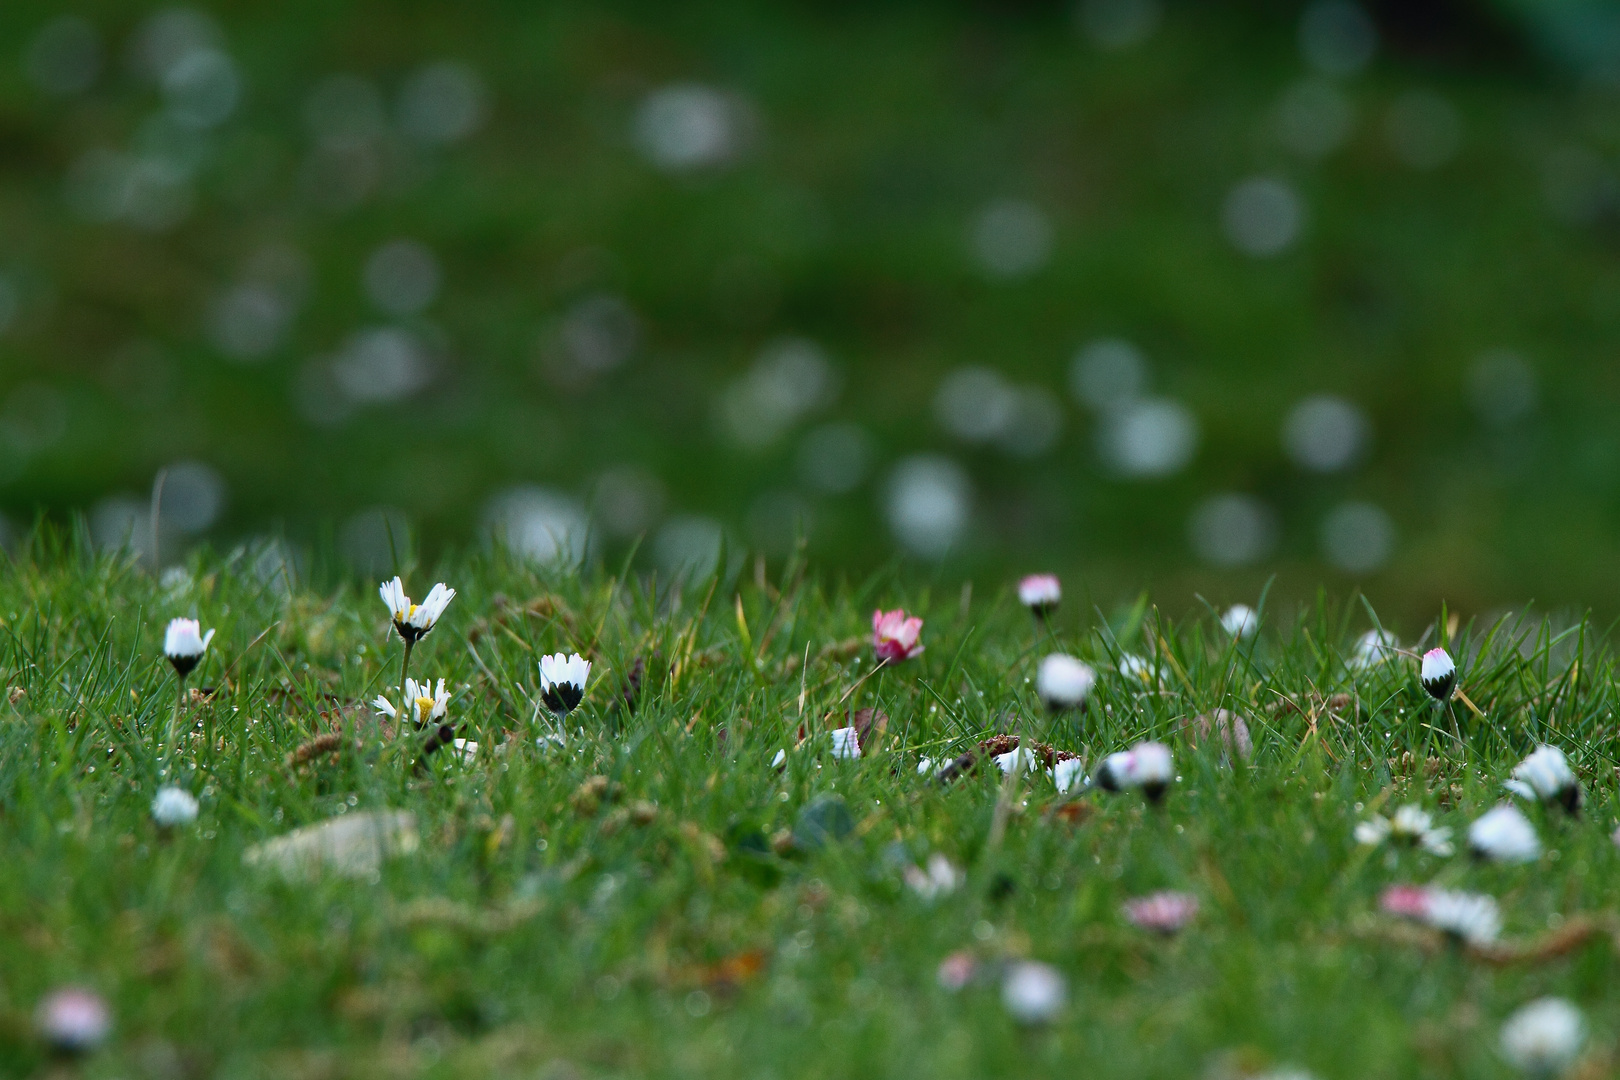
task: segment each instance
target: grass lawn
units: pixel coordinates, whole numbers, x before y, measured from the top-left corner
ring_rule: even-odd
[[[458,593],[411,658],[412,676],[447,681],[449,722],[478,749],[420,757],[423,735],[367,706],[379,693],[399,702],[401,646],[372,584],[317,590],[257,570],[252,551],[202,560],[160,579],[47,535],[0,572],[0,659],[10,693],[0,715],[0,1071],[107,1077],[632,1076],[1244,1077],[1301,1069],[1321,1078],[1514,1076],[1498,1035],[1513,1011],[1543,996],[1567,997],[1584,1011],[1587,1038],[1575,1075],[1610,1076],[1616,1037],[1615,909],[1613,663],[1601,630],[1528,618],[1491,627],[1440,613],[1434,627],[1397,627],[1406,646],[1447,645],[1468,701],[1441,712],[1424,693],[1413,654],[1347,665],[1372,616],[1360,601],[1265,613],[1257,638],[1233,641],[1214,616],[1172,626],[1150,604],[1104,614],[1068,600],[1040,631],[1006,582],[942,595],[901,576],[837,583],[805,568],[671,589],[600,570],[554,575],[489,554],[403,574],[412,596],[443,579]],[[1059,791],[1044,772],[1007,782],[988,761],[946,782],[918,772],[919,757],[948,760],[1015,731],[1087,762],[1151,738],[1171,747],[1175,778],[1157,805],[1138,792]],[[1467,826],[1499,801],[1512,768],[1542,741],[1564,749],[1587,794],[1581,816],[1520,802],[1540,838],[1539,856],[1513,865],[1469,857]],[[1468,943],[1384,910],[1385,889],[1406,882],[1491,895],[1500,904],[1501,932]],[[67,985],[102,994],[113,1024],[100,1048],[76,1057],[53,1054],[37,1031],[40,1002]],[[1033,692],[1038,658],[1057,649],[1083,658],[1098,675],[1085,710],[1052,715]],[[1413,802],[1451,830],[1457,854],[1355,839],[1356,825]],[[558,726],[540,709],[539,656],[581,651],[593,664],[583,703]],[[177,615],[216,629],[172,738],[176,677],[163,656],[164,624]],[[924,653],[872,676],[871,613],[877,607],[921,614]],[[331,820],[394,824],[301,862],[268,840]],[[1162,889],[1195,896],[1199,911],[1178,934],[1133,926],[1121,905]],[[1252,754],[1188,735],[1219,707],[1245,719]],[[201,800],[194,822],[160,828],[151,803],[163,784],[179,784]],[[882,711],[856,760],[832,752],[850,708]],[[939,862],[932,897],[916,870],[937,853],[964,874],[958,888]],[[1055,1009],[1040,1009],[1041,977],[1049,964],[1065,990]],[[1046,1019],[1022,1023],[1008,1004],[1022,987]]]

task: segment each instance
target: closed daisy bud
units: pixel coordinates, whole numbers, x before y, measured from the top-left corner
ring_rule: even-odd
[[[1232,637],[1240,640],[1252,638],[1259,630],[1259,617],[1256,611],[1248,605],[1239,603],[1233,605],[1221,616],[1220,623],[1223,630]]]
[[[919,642],[923,621],[920,617],[910,616],[901,608],[890,612],[874,611],[872,620],[873,630],[873,645],[879,660],[888,663],[897,663],[920,655],[925,649]]]
[[[164,654],[183,679],[197,666],[214,634],[212,629],[203,635],[198,619],[175,618],[167,625],[164,642]]]
[[[1097,770],[1096,783],[1102,789],[1115,792],[1139,790],[1151,801],[1158,802],[1173,778],[1173,763],[1169,747],[1153,742],[1144,742],[1134,745],[1130,750],[1109,755]]]
[[[1473,822],[1468,831],[1469,849],[1478,857],[1501,863],[1527,863],[1535,860],[1540,855],[1540,844],[1533,825],[1517,808],[1505,804],[1492,809]]]
[[[1044,618],[1058,607],[1061,599],[1061,583],[1055,575],[1047,574],[1035,574],[1023,577],[1018,584],[1018,594],[1020,602],[1038,618]]]
[[[1033,961],[1019,961],[1008,965],[1004,977],[1002,991],[1003,1003],[1009,1014],[1018,1022],[1029,1025],[1044,1023],[1053,1019],[1065,1003],[1067,995],[1066,981],[1060,972],[1049,965]]]
[[[421,604],[413,604],[404,591],[401,578],[397,576],[390,581],[381,583],[378,593],[388,608],[395,630],[405,642],[413,643],[433,629],[457,591],[441,583],[435,584]]]
[[[1055,653],[1043,658],[1037,670],[1036,687],[1039,696],[1048,709],[1054,712],[1078,708],[1084,704],[1096,682],[1096,674],[1090,666],[1070,655]]]
[[[1529,800],[1559,805],[1572,814],[1578,814],[1582,800],[1581,788],[1562,751],[1555,747],[1544,745],[1539,747],[1513,770],[1511,779],[1505,782],[1505,787],[1516,795]]]
[[[1196,915],[1199,909],[1199,900],[1191,894],[1172,891],[1163,891],[1130,900],[1123,905],[1123,912],[1127,921],[1139,928],[1167,935],[1174,934],[1186,926]]]
[[[110,1034],[112,1023],[110,1010],[100,995],[86,989],[70,987],[54,991],[40,1003],[35,1016],[36,1027],[43,1039],[56,1051],[66,1054],[85,1054],[97,1049]]]
[[[592,664],[577,653],[566,655],[559,653],[541,657],[539,664],[542,700],[550,711],[559,716],[564,716],[578,706],[582,700]]]
[[[1586,1035],[1584,1019],[1580,1009],[1567,999],[1547,997],[1523,1006],[1504,1023],[1500,1035],[1500,1046],[1503,1057],[1511,1064],[1532,1076],[1551,1077],[1561,1075],[1573,1065],[1585,1041]]]
[[[1445,702],[1451,697],[1456,685],[1456,667],[1450,655],[1442,648],[1436,648],[1428,651],[1422,656],[1420,676],[1422,685],[1426,692],[1438,701]]]
[[[151,805],[151,814],[156,824],[167,829],[190,824],[196,820],[199,812],[199,804],[196,798],[183,788],[172,785],[166,785],[158,790]]]

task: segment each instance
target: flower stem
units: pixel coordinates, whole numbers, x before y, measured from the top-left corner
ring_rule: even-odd
[[[182,705],[185,696],[187,676],[179,673],[177,694],[173,711],[164,740],[166,756],[172,756],[175,749],[175,741],[178,736]]]
[[[414,642],[410,639],[402,639],[404,643],[404,651],[402,664],[400,689],[401,695],[401,718],[403,720],[406,709],[414,710],[414,704],[411,700],[406,687],[410,660]]]

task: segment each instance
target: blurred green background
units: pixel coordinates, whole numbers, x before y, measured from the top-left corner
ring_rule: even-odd
[[[206,8],[11,0],[0,14],[0,506],[16,535],[36,518],[84,514],[98,543],[148,548],[153,481],[162,473],[162,558],[257,538],[260,562],[331,550],[366,574],[391,566],[390,539],[410,534],[426,555],[499,531],[538,559],[595,554],[669,572],[712,564],[719,542],[780,562],[802,533],[813,560],[858,573],[894,558],[945,580],[1052,568],[1105,602],[1148,585],[1167,603],[1252,598],[1273,573],[1284,596],[1361,586],[1383,610],[1426,614],[1442,598],[1468,611],[1533,600],[1620,613],[1620,441],[1614,344],[1620,323],[1620,12],[1607,4],[1521,0],[983,3],[217,3]]]

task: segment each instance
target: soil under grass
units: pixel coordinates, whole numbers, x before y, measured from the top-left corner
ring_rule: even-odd
[[[401,646],[372,587],[314,592],[283,577],[259,578],[245,552],[163,575],[39,542],[0,577],[0,860],[0,1069],[17,1076],[53,1067],[103,1077],[587,1076],[1248,1076],[1291,1065],[1323,1077],[1509,1076],[1496,1047],[1501,1020],[1530,999],[1560,994],[1582,1006],[1590,1029],[1585,1074],[1607,1075],[1616,1011],[1613,665],[1601,632],[1532,619],[1401,628],[1405,642],[1446,640],[1470,702],[1442,712],[1423,694],[1412,655],[1353,670],[1344,659],[1372,616],[1360,603],[1266,613],[1257,639],[1234,642],[1212,618],[1171,626],[1147,604],[1108,617],[1067,605],[1042,629],[1001,588],[941,597],[890,578],[834,585],[796,567],[781,578],[653,586],[598,570],[554,575],[492,555],[404,575],[412,596],[444,579],[459,595],[412,656],[412,676],[448,680],[450,721],[477,752],[420,755],[424,734],[382,723],[365,702],[398,692]],[[1543,842],[1537,862],[1507,867],[1353,840],[1358,820],[1416,801],[1457,832],[1504,797],[1500,782],[1541,741],[1566,750],[1587,793],[1582,815],[1525,806]],[[946,761],[1014,732],[1095,762],[1144,738],[1172,746],[1178,776],[1158,806],[1133,793],[1058,792],[1044,773],[1021,780],[1001,846],[987,844],[1003,777],[983,757],[945,783],[917,769],[920,756]],[[378,865],[282,871],[249,850],[301,826],[388,809],[412,814],[416,840]],[[1380,893],[1406,881],[1488,893],[1502,904],[1502,940],[1472,950],[1379,912]],[[49,991],[81,984],[107,997],[115,1027],[101,1050],[76,1060],[52,1056],[34,1031],[34,1009]],[[1018,957],[1051,963],[1067,980],[1067,1002],[1046,1025],[1020,1026],[1002,1006],[1001,970]],[[217,629],[173,746],[163,744],[177,684],[161,653],[163,624],[181,614]],[[1085,710],[1052,717],[1034,699],[1034,664],[1054,648],[1080,655],[1100,676]],[[594,663],[584,703],[559,726],[536,711],[540,654],[581,651]],[[922,614],[924,655],[871,676],[870,613],[878,605]],[[1128,924],[1121,904],[1163,888],[1193,893],[1201,910],[1179,935],[1157,936]],[[1217,740],[1190,738],[1217,707],[1244,717],[1254,745],[1247,763]],[[936,852],[967,872],[962,887],[926,900],[904,878]],[[161,830],[149,807],[165,782],[201,797],[195,823]],[[834,758],[830,731],[863,707],[882,712],[857,760]],[[974,961],[960,990],[940,984],[940,961],[964,950]],[[1146,678],[1119,674],[1122,651],[1152,660]]]

